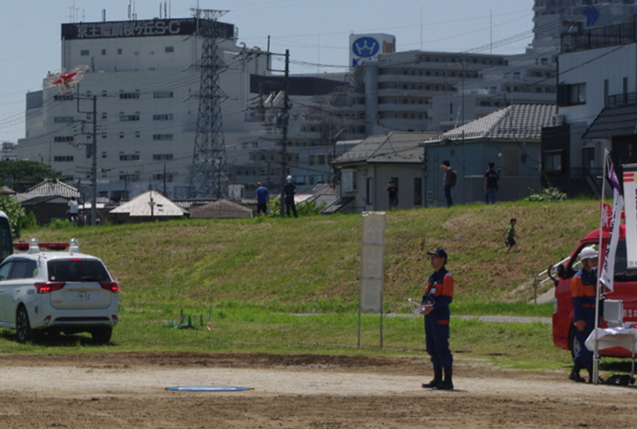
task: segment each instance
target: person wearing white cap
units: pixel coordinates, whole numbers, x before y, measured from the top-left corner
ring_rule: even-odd
[[[579,257],[583,268],[575,274],[571,281],[571,288],[573,308],[573,323],[575,327],[575,335],[580,345],[580,349],[575,351],[575,355],[573,359],[574,365],[568,379],[578,382],[586,381],[581,377],[579,373],[582,368],[586,369],[589,374],[589,382],[592,382],[593,370],[593,353],[585,347],[585,341],[592,332],[594,328],[595,320],[596,296],[597,275],[595,271],[598,264],[598,252],[592,247],[585,247],[580,253]],[[603,308],[600,304],[600,315]]]

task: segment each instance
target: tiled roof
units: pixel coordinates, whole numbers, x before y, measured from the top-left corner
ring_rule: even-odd
[[[444,133],[431,140],[422,142],[426,144],[434,144],[446,140],[492,139],[509,140],[516,139],[528,141],[532,140],[541,141],[542,127],[552,126],[552,118],[556,111],[556,105],[550,104],[516,104],[494,112],[486,116]]]
[[[127,214],[132,217],[151,217],[151,199],[154,204],[152,214],[153,217],[176,217],[185,215],[186,211],[161,194],[155,191],[149,191],[142,194],[110,211],[111,214]]]
[[[191,209],[190,214],[190,218],[251,218],[253,214],[251,209],[228,200],[219,200],[212,203]]]
[[[72,197],[79,198],[81,193],[74,187],[58,180],[54,179],[45,179],[44,181],[26,191],[24,194],[31,196],[35,195],[39,196],[43,195],[52,196],[61,196],[69,198]]]
[[[606,106],[596,118],[584,134],[582,138],[606,138],[622,136],[631,136],[637,134],[637,105],[628,105],[626,106]]]
[[[387,135],[381,135],[371,136],[367,138],[353,148],[336,159],[334,164],[341,164],[355,162],[380,163],[421,163],[422,151],[419,147],[419,143],[429,138],[436,136],[437,134],[432,132],[426,133],[398,132],[393,132]]]

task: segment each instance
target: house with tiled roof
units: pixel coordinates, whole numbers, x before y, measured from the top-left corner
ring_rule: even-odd
[[[484,201],[484,174],[490,161],[494,162],[496,170],[500,176],[497,200],[506,201],[521,199],[540,188],[540,164],[542,129],[551,125],[556,109],[556,105],[538,104],[517,104],[500,110],[439,135],[435,138],[421,143],[422,156],[425,160],[425,201],[427,206],[442,206],[446,205],[443,187],[444,170],[440,167],[444,160],[448,160],[452,169],[457,172],[457,184],[451,191],[454,204],[461,204],[479,201]]]
[[[423,140],[435,137],[436,132],[393,132],[386,135],[370,136],[336,159],[333,164],[340,172],[340,182],[337,188],[337,200],[323,209],[323,213],[358,213],[364,211],[388,210],[389,200],[386,188],[390,180],[396,185],[398,197],[398,209],[407,209],[423,207],[423,152],[419,145]]]
[[[25,192],[12,195],[15,200],[20,203],[27,213],[33,213],[39,225],[44,225],[49,223],[54,219],[66,219],[69,200],[73,197],[79,200],[80,196],[80,192],[74,187],[56,179],[45,179],[44,181],[32,187]]]
[[[113,223],[117,224],[128,223],[136,223],[160,220],[172,220],[181,219],[187,216],[188,212],[157,191],[150,190],[115,208],[109,212],[109,220]]]

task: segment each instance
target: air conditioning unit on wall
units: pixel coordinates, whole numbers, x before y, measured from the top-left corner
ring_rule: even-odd
[[[560,126],[564,124],[564,115],[559,114],[556,114],[552,115],[552,125],[555,126]]]

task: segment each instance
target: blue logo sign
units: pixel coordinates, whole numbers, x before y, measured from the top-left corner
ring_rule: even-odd
[[[584,13],[587,17],[587,25],[590,26],[594,26],[600,16],[599,12],[597,10],[594,6],[588,6],[587,8],[586,6]]]
[[[353,53],[358,56],[364,58],[368,58],[372,57],[378,53],[380,49],[379,43],[374,39],[370,37],[361,37],[354,42],[352,46]]]

